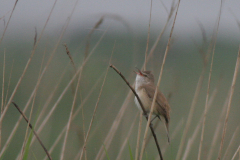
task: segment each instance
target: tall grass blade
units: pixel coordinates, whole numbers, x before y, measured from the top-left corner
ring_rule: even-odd
[[[145,131],[144,136],[144,137],[141,150],[140,156],[140,160],[142,160],[143,155],[145,147],[147,136],[149,126],[151,121],[151,117],[153,112],[153,110],[156,100],[158,88],[159,88],[162,76],[163,70],[165,63],[169,48],[173,32],[176,20],[179,7],[181,0],[179,0],[173,23],[170,34],[167,45],[164,56],[160,72],[158,80],[156,87],[155,94],[154,92],[154,97],[151,105],[151,109],[149,115],[148,120]],[[160,159],[164,159],[163,158],[161,154],[161,151],[160,153]]]
[[[233,95],[235,87],[237,77],[239,68],[240,58],[240,44],[239,47],[237,59],[234,73],[232,82],[231,87],[229,99],[228,104],[226,116],[224,124],[224,128],[223,129],[221,142],[218,156],[218,160],[222,159],[221,158],[222,151],[225,138],[226,132],[228,121],[231,105]]]

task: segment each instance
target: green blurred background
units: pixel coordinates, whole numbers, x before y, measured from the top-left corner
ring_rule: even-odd
[[[66,159],[74,159],[83,144],[84,125],[86,133],[89,126],[105,73],[109,64],[110,57],[113,51],[111,63],[118,68],[131,84],[135,81],[135,67],[142,68],[147,41],[147,20],[143,21],[144,26],[133,24],[125,18],[119,21],[115,18],[111,19],[106,16],[102,24],[93,34],[91,38],[89,52],[95,47],[103,33],[107,30],[106,34],[96,48],[83,70],[75,111],[79,108],[95,83],[96,86],[77,117],[72,122],[67,143]],[[196,21],[192,22],[196,26],[191,28],[191,23],[188,24],[189,29],[181,29],[181,21],[186,21],[183,9],[190,7],[183,1],[180,7],[175,30],[164,68],[160,89],[166,97],[171,94],[169,102],[171,106],[171,112],[170,133],[172,133],[182,120],[184,122],[164,154],[165,159],[175,159],[198,81],[203,68],[203,61],[198,49],[203,44],[201,30]],[[75,13],[71,22],[62,38],[42,80],[36,95],[33,112],[32,123],[34,124],[45,103],[63,74],[60,84],[50,103],[44,116],[48,113],[74,74],[74,69],[66,52],[63,44],[66,43],[77,67],[83,63],[88,34],[100,17],[95,15],[93,19],[87,19],[78,27],[78,22],[74,20]],[[224,20],[226,15],[223,13],[216,45],[210,89],[210,98],[215,87],[219,90],[207,115],[202,154],[204,160],[209,152],[215,129],[217,124],[232,81],[238,51],[239,39],[239,33],[237,21],[233,20],[233,25],[227,28]],[[115,71],[109,70],[92,128],[87,146],[87,159],[94,159],[102,145],[130,89]],[[1,46],[0,57],[0,81],[2,85],[3,65],[4,52],[6,56],[5,85],[4,84],[5,96],[8,86],[8,81],[11,73],[10,87],[8,93],[9,98],[30,56],[34,41],[34,27],[32,22],[27,25],[25,30],[18,31],[14,29],[14,24],[21,20],[16,18],[12,19]],[[13,99],[23,110],[37,82],[41,66],[45,66],[53,51],[61,34],[65,19],[61,21],[56,18],[61,9],[64,2],[60,1],[39,44],[29,67]],[[66,92],[47,124],[39,135],[46,147],[50,148],[61,131],[67,123],[73,100],[77,79]],[[108,151],[109,159],[115,159],[135,117],[139,112],[134,103],[132,96]],[[232,101],[224,147],[224,152],[232,136],[239,124],[239,103],[240,89],[238,76]],[[158,77],[171,28],[169,24],[146,68],[153,71],[154,75]],[[210,66],[208,63],[204,79],[185,145],[192,134],[204,110]],[[23,120],[3,158],[4,159],[15,159],[20,151],[23,143],[27,125]],[[4,145],[12,129],[16,123],[20,115],[16,109],[11,104],[2,123],[2,146]],[[134,154],[136,145],[138,124],[139,118],[137,117],[133,130],[124,151],[121,159],[130,159],[128,144]],[[213,27],[217,20],[215,16],[210,23],[203,21],[207,42],[202,49],[207,52],[211,39]],[[154,19],[150,34],[149,45],[150,50],[161,31],[165,22],[163,19],[160,25],[155,24]],[[29,159],[34,159],[34,155],[40,160],[46,155],[36,141],[30,149]],[[154,159],[158,156],[153,138],[145,150],[144,159]],[[156,131],[161,148],[165,148],[167,140],[163,124],[161,122]],[[196,159],[200,140],[200,131],[190,151],[189,159]],[[63,137],[52,154],[53,159],[59,159],[63,141]],[[239,145],[240,137],[236,136],[228,157],[233,155]],[[221,132],[214,151],[213,159],[217,158],[219,148]],[[219,5],[214,4],[214,14],[218,15]],[[16,11],[18,13],[23,4],[19,1]],[[142,126],[142,138],[146,123],[144,118]],[[49,7],[53,5],[42,2],[41,5]],[[73,2],[72,2],[67,6],[70,13]],[[39,37],[42,26],[37,27]],[[7,25],[1,18],[2,27]],[[149,18],[149,9],[145,13]],[[30,109],[25,113],[29,117]],[[234,6],[234,4],[225,4],[225,8],[229,5]],[[9,19],[9,14],[7,14],[5,21]],[[77,6],[84,6],[84,2]],[[235,31],[230,27],[235,26]],[[158,17],[157,13],[152,17]],[[234,19],[234,15],[229,16]],[[41,21],[41,25],[46,22]],[[43,117],[40,122],[44,121]]]

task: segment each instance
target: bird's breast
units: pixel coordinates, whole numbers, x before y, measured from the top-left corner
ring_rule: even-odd
[[[146,89],[137,89],[136,92],[138,95],[144,107],[144,108],[148,113],[150,110],[150,108],[151,102],[145,90]],[[136,97],[135,98],[135,102],[138,108],[142,111],[142,109]]]

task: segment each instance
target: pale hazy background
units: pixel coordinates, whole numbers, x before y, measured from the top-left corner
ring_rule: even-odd
[[[135,33],[147,32],[150,8],[150,0],[117,0],[79,0],[69,26],[68,31],[69,32],[74,29],[89,32],[90,29],[102,15],[113,15],[121,17],[130,27]],[[208,31],[212,32],[213,27],[216,22],[220,7],[220,0],[209,1],[207,0],[196,1],[186,0],[182,0],[180,6],[178,16],[174,32],[181,36],[189,37],[201,33],[196,21],[198,19]],[[54,1],[55,0],[43,0],[39,1],[33,0],[19,0],[9,25],[6,36],[15,36],[17,39],[26,38],[22,36],[28,36],[34,33],[34,27],[36,27],[40,32],[46,20]],[[219,31],[220,36],[236,38],[239,38],[239,29],[236,22],[235,17],[239,17],[240,13],[239,6],[240,8],[240,1],[236,0],[229,0],[224,2]],[[52,15],[46,31],[48,33],[59,31],[65,23],[67,18],[70,14],[75,4],[75,0],[58,0]],[[170,7],[172,2],[168,0],[153,0],[152,18],[151,27],[153,31],[160,31],[163,25],[165,24],[167,16],[167,12],[162,4],[164,4],[169,12]],[[0,17],[5,15],[5,23],[8,19],[11,11],[16,0],[1,0],[0,11]],[[116,33],[127,30],[126,29],[121,22],[109,19],[105,21],[105,25],[111,24],[110,30]],[[0,31],[2,32],[4,28],[4,22],[2,18],[0,21]]]
[[[104,75],[109,64],[109,59],[115,45],[115,47],[111,63],[115,65],[132,84],[136,76],[133,72],[136,66],[140,68],[144,61],[147,39],[151,0],[79,0],[69,24],[56,49],[57,41],[75,5],[76,0],[58,0],[28,69],[13,99],[21,108],[25,106],[37,82],[42,60],[44,68],[50,56],[56,51],[40,84],[34,106],[32,119],[36,119],[60,79],[60,84],[45,112],[38,122],[42,122],[47,114],[60,96],[74,74],[74,69],[72,65],[68,65],[70,61],[62,44],[67,43],[76,66],[80,66],[84,58],[87,36],[96,23],[105,14],[104,21],[91,37],[89,51],[94,48],[104,31],[108,28],[107,33],[98,45],[84,68],[80,85],[81,96],[77,97],[76,108],[78,108],[98,79],[101,79],[84,105],[85,123],[82,119],[83,114],[79,113],[73,122],[67,146],[67,159],[73,159],[83,144],[83,125],[89,126],[102,82],[102,75]],[[174,159],[177,154],[184,126],[188,116],[200,74],[203,68],[203,62],[199,52],[202,42],[202,34],[198,22],[202,23],[206,31],[207,43],[202,49],[207,52],[211,37],[216,31],[216,24],[220,8],[220,0],[181,0],[170,48],[166,61],[160,86],[161,90],[165,96],[171,95],[169,102],[172,109],[171,113],[170,134],[183,119],[184,124],[173,139],[164,156],[168,159]],[[240,31],[238,22],[240,18],[240,0],[226,0],[223,6],[216,46],[210,89],[210,98],[216,87],[218,92],[207,115],[202,159],[206,159],[210,149],[213,150],[213,159],[217,158],[221,137],[222,130],[215,135],[215,130],[232,81],[240,40]],[[4,50],[6,55],[5,92],[7,88],[7,82],[12,74],[8,95],[9,98],[26,65],[33,47],[35,26],[39,37],[55,0],[19,0],[11,19],[4,38],[0,46],[0,84],[2,84]],[[105,136],[109,131],[125,99],[129,89],[119,76],[110,68],[93,125],[93,130],[90,134],[88,146],[88,159],[94,159],[104,142]],[[73,95],[76,85],[76,80],[63,97],[40,136],[48,149],[51,146],[68,120],[73,100]],[[132,97],[129,102],[112,143],[107,151],[111,159],[115,159],[128,133],[133,117],[139,113],[135,105]],[[150,49],[165,25],[172,1],[166,0],[153,0],[153,4],[149,48]],[[238,76],[230,112],[224,151],[229,143],[233,134],[239,125],[240,120],[239,113],[240,81]],[[152,70],[156,78],[158,76],[173,20],[174,15],[146,68]],[[187,137],[187,141],[191,137],[204,109],[206,98],[210,65],[208,64],[190,128]],[[6,151],[4,159],[15,159],[21,149],[25,135],[26,124],[23,120],[14,138]],[[10,106],[3,121],[2,138],[2,146],[4,145],[20,115],[14,107]],[[0,0],[0,37],[3,32],[16,0]],[[34,155],[39,159],[43,159],[45,154],[36,141],[31,148],[33,152],[29,154],[29,160],[34,159]],[[200,137],[199,131],[190,152],[189,159],[196,159],[198,152]],[[156,132],[159,138],[160,145],[164,147],[166,139],[163,123],[161,123]],[[133,152],[136,146],[137,124],[135,123],[133,132],[129,139],[129,145]],[[152,140],[146,150],[150,160],[157,155],[155,145]],[[233,155],[239,145],[240,137],[236,136],[232,145],[233,149],[229,151],[229,157]],[[53,159],[58,159],[61,152],[62,140],[52,154]],[[130,159],[128,147],[125,147],[123,159]],[[216,146],[211,148],[211,141],[218,135]],[[142,129],[146,129],[144,120]],[[60,78],[63,72],[66,71],[62,79]],[[29,116],[30,109],[25,115]],[[12,64],[14,69],[11,74]],[[39,124],[34,127],[38,128]]]

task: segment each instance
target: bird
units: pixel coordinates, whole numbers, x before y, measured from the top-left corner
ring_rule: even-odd
[[[137,74],[136,77],[135,90],[141,101],[145,110],[146,110],[147,114],[149,114],[151,109],[151,107],[153,100],[155,92],[156,87],[154,83],[154,76],[151,71],[140,71],[138,68],[138,71],[133,71]],[[170,143],[169,131],[170,113],[170,106],[167,100],[162,92],[158,89],[157,90],[157,95],[155,103],[153,110],[153,115],[155,115],[155,116],[152,120],[152,121],[157,117],[161,120],[160,116],[164,118],[165,122],[166,129],[167,133],[168,141]],[[142,109],[138,101],[137,97],[136,96],[134,100],[136,105],[142,112]]]

